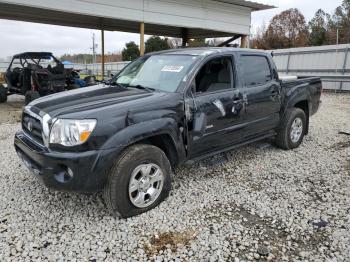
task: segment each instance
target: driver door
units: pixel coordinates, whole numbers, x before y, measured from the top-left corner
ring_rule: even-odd
[[[198,73],[195,83],[196,89],[193,99],[193,106],[192,110],[193,114],[192,129],[189,133],[190,137],[190,157],[192,158],[220,150],[238,142],[242,136],[241,125],[243,121],[243,99],[242,94],[239,89],[234,88],[234,66],[232,56],[220,56],[207,62]]]

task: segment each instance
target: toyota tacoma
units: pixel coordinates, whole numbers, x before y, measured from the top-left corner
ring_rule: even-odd
[[[309,130],[309,119],[318,110],[322,89],[320,77],[297,77],[283,81],[279,76],[271,55],[265,52],[246,49],[228,48],[189,48],[163,51],[146,55],[132,62],[111,80],[99,85],[56,94],[37,99],[25,107],[22,117],[22,130],[16,133],[14,143],[16,151],[26,166],[50,188],[67,191],[93,192],[104,191],[105,203],[112,214],[124,218],[134,216],[154,208],[167,197],[171,188],[171,177],[175,167],[187,161],[191,162],[266,138],[274,138],[276,146],[286,150],[297,148]]]

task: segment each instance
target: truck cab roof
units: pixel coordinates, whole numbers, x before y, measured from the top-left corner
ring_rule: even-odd
[[[260,50],[243,48],[227,47],[202,47],[200,48],[184,48],[172,49],[156,52],[150,53],[147,55],[156,55],[160,54],[173,55],[183,55],[202,56],[207,56],[212,54],[225,53],[241,52],[250,53],[267,53],[264,51]]]

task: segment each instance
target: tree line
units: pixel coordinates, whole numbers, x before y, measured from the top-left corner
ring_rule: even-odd
[[[145,43],[145,53],[155,52],[158,51],[176,48],[180,47],[182,43],[182,40],[177,38],[162,38],[158,36],[150,36]],[[131,61],[139,57],[140,53],[139,46],[135,42],[131,41],[131,42],[126,43],[125,47],[122,51],[122,57],[124,61]],[[216,46],[215,39],[208,40],[206,39],[191,39],[188,43],[189,48],[190,47]]]
[[[135,59],[140,56],[139,46],[134,42],[132,41],[127,43],[121,53],[109,53],[105,54],[105,62],[131,61]],[[151,36],[145,43],[145,51],[146,53],[174,48],[176,48],[178,44],[177,40],[175,39],[162,38],[158,36]],[[69,54],[65,54],[60,57],[61,62],[66,60],[70,61],[74,63],[93,63],[93,54],[75,54],[71,55]],[[103,60],[101,54],[96,54],[96,62],[99,63]]]
[[[91,54],[65,54],[58,58],[62,61],[66,61],[66,60],[71,62],[74,63],[88,64],[93,63],[93,55]],[[105,55],[105,62],[117,62],[122,61],[122,55],[119,53],[114,53],[110,52],[106,54]],[[101,54],[97,54],[96,57],[96,61],[97,63],[101,63],[102,59],[102,55]]]
[[[340,44],[350,43],[350,0],[343,0],[343,3],[338,7],[337,7],[332,15],[325,12],[324,10],[320,9],[316,12],[313,18],[307,23],[305,17],[298,9],[293,8],[282,12],[272,18],[267,28],[263,26],[259,29],[256,35],[252,40],[251,47],[261,49],[274,49],[298,47],[311,46],[319,46],[339,43]]]

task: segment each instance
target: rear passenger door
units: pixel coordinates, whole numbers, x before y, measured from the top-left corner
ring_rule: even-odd
[[[241,54],[239,58],[239,65],[241,78],[243,86],[243,92],[246,100],[245,109],[245,122],[244,139],[246,140],[259,136],[276,127],[279,122],[279,115],[281,104],[281,87],[277,77],[277,73],[275,67],[271,63],[269,57],[263,53],[261,54]]]

